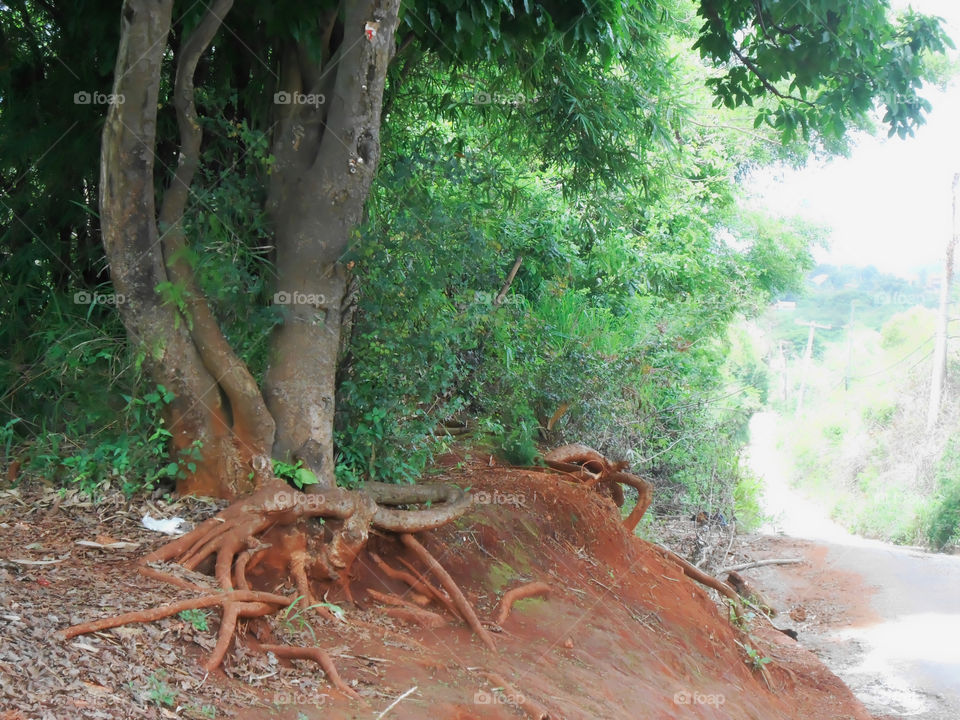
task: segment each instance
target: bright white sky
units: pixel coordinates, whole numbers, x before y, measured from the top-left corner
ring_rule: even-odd
[[[813,164],[802,170],[779,173],[779,179],[758,176],[752,189],[761,204],[777,215],[798,215],[832,229],[829,249],[818,253],[817,260],[837,264],[874,265],[882,271],[908,275],[919,266],[939,263],[951,231],[951,185],[953,174],[960,171],[960,79],[956,79],[944,93],[931,89],[926,95],[934,107],[926,124],[907,140],[866,137],[859,138],[851,156]],[[912,5],[919,11],[944,17],[956,45],[960,48],[960,0],[913,0]],[[894,0],[894,7],[908,4]]]

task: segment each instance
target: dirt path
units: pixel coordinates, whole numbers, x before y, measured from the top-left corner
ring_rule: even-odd
[[[853,536],[829,520],[824,512],[789,487],[784,462],[775,444],[776,415],[766,413],[756,416],[751,425],[750,465],[767,481],[766,508],[774,518],[769,527],[746,542],[747,554],[756,557],[804,557],[805,564],[755,569],[748,573],[783,612],[778,624],[797,628],[802,643],[811,649],[854,690],[856,694],[876,715],[934,720],[960,719],[960,557],[930,554],[915,549],[894,546]]]

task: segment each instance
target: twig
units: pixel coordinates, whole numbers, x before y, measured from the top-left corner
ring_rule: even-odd
[[[32,566],[41,566],[55,564],[63,562],[66,558],[66,557],[58,559],[37,560],[10,558],[7,561],[15,564]]]
[[[729,555],[731,549],[736,536],[736,526],[735,521],[731,521],[730,525],[730,529],[731,533],[730,540],[722,558],[721,563],[726,561],[726,559]]]
[[[518,255],[511,270],[508,275],[501,289],[492,304],[494,308],[498,307],[503,301],[517,273],[522,262],[523,257],[522,255]]]
[[[672,560],[680,565],[683,572],[686,576],[702,584],[715,590],[726,597],[736,602],[740,602],[740,596],[727,584],[708,574],[697,568],[686,560],[664,546],[658,543],[650,545],[655,549],[663,553],[665,557]]]
[[[397,698],[386,708],[377,716],[377,720],[381,719],[392,709],[404,699],[410,695],[418,689],[418,686],[414,686],[406,691]]]
[[[798,558],[785,558],[781,559],[768,559],[744,563],[718,569],[715,574],[720,575],[733,571],[739,571],[759,567],[774,565],[785,565],[802,563],[804,559]]]

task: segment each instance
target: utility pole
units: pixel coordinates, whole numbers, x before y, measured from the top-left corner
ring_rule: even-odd
[[[960,186],[960,173],[954,175],[952,187],[953,195],[953,231],[946,248],[944,270],[941,280],[940,295],[940,305],[936,329],[931,388],[926,428],[928,432],[933,430],[938,419],[946,372],[948,319],[954,266],[954,256],[960,230],[960,210],[958,210],[958,186]]]
[[[851,302],[850,317],[847,329],[847,360],[844,381],[844,390],[849,391],[850,382],[852,377],[853,334],[853,327],[855,311],[857,300],[853,299]]]
[[[801,371],[801,380],[799,389],[797,402],[796,415],[799,415],[802,411],[804,396],[810,364],[811,363],[815,333],[815,329],[822,329],[827,330],[832,329],[832,326],[819,324],[815,322],[805,322],[797,321],[798,325],[805,326],[809,328],[808,338]]]
[[[779,356],[777,369],[779,370],[779,398],[783,404],[785,409],[789,401],[789,387],[788,366],[784,349],[785,341],[781,339],[778,343]]]

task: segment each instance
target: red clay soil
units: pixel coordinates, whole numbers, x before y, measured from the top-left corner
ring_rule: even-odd
[[[550,473],[511,469],[473,462],[461,468],[448,467],[442,480],[471,488],[478,500],[472,511],[455,523],[417,537],[450,573],[491,632],[500,652],[493,654],[465,624],[401,580],[388,577],[369,555],[374,553],[395,569],[421,574],[439,586],[415,554],[392,534],[375,535],[358,563],[351,606],[343,597],[327,597],[346,611],[345,623],[314,622],[318,644],[330,652],[341,675],[363,698],[353,701],[325,684],[314,664],[276,660],[235,648],[228,653],[223,670],[206,677],[197,669],[212,636],[203,638],[179,618],[86,636],[56,647],[48,636],[12,636],[0,621],[0,712],[23,710],[22,718],[61,717],[63,685],[37,683],[30,694],[17,685],[12,658],[50,655],[54,668],[73,661],[71,717],[208,717],[215,706],[217,717],[299,719],[376,718],[402,695],[384,717],[394,720],[454,720],[534,717],[632,720],[676,718],[755,720],[870,720],[870,716],[845,686],[809,652],[759,619],[746,632],[735,628],[705,590],[685,577],[679,566],[624,531],[614,502]],[[130,560],[93,563],[86,557],[89,590],[61,594],[58,625],[186,596],[135,574]],[[53,601],[51,586],[85,570],[74,558],[59,565],[21,567],[16,588],[0,582],[0,600],[11,615],[37,615]],[[0,557],[25,556],[10,533],[27,524],[58,523],[47,551],[105,531],[94,522],[76,523],[76,513],[40,513],[28,523],[18,522],[0,506]],[[304,628],[297,617],[276,618],[249,629],[240,644],[272,643]],[[126,696],[122,688],[144,682],[169,671],[179,708],[163,707],[146,692]],[[550,594],[517,600],[502,628],[493,624],[504,592],[531,582],[548,583]],[[123,585],[127,603],[118,609],[116,591],[106,601],[90,589],[104,582]],[[96,653],[129,663],[107,674],[90,658]],[[417,624],[415,608],[422,606],[447,622]],[[110,534],[120,540],[149,537],[127,523],[122,538],[114,525]],[[762,672],[753,668],[744,645],[769,659]],[[386,613],[404,606],[382,602],[385,593],[404,598],[411,613]],[[126,701],[139,703],[137,715],[123,709]],[[142,653],[160,642],[163,652]],[[118,700],[104,703],[105,692]]]

